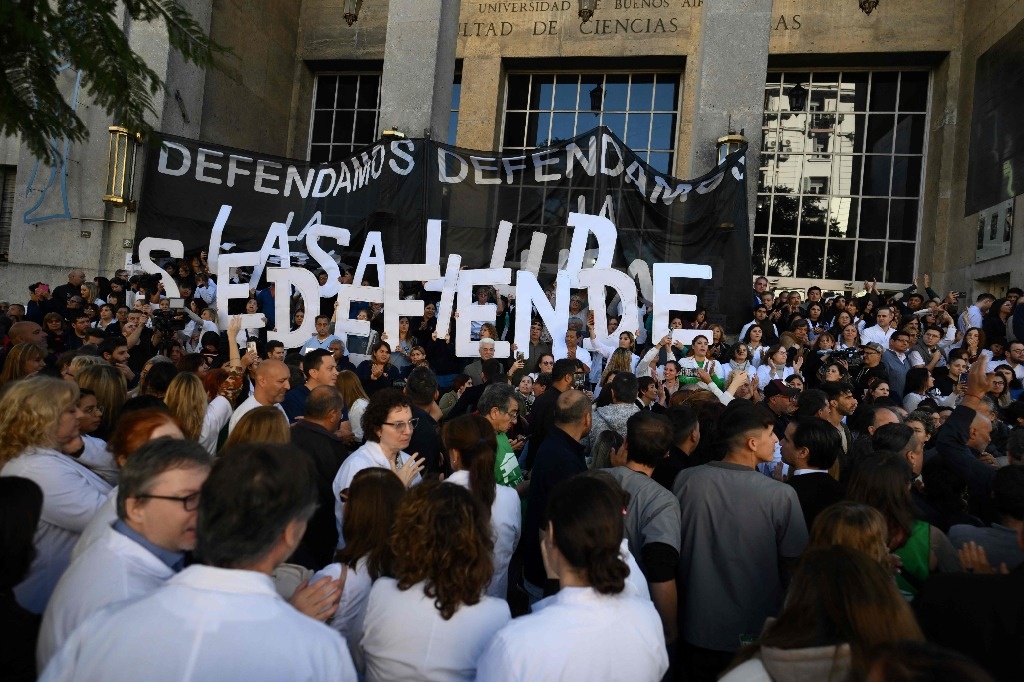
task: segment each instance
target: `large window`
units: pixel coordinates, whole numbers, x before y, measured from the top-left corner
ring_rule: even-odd
[[[8,262],[9,256],[16,175],[16,166],[0,166],[0,262]]]
[[[929,73],[922,71],[769,72],[765,89],[762,151],[753,246],[754,274],[810,280],[831,280],[837,284],[874,278],[887,283],[909,283],[913,278],[916,257],[929,84]]]
[[[319,74],[316,78],[310,137],[309,160],[313,163],[328,162],[348,157],[355,150],[374,142],[377,137],[381,77],[380,73],[345,73],[341,74]]]
[[[592,74],[509,74],[507,84],[507,93],[502,136],[503,151],[512,152],[529,150],[563,141],[600,125],[606,126],[658,171],[671,175],[673,168],[680,78],[678,73]]]

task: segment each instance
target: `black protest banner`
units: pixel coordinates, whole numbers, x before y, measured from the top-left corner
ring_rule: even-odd
[[[693,294],[708,311],[708,318],[735,330],[749,317],[750,257],[747,219],[745,149],[730,155],[722,165],[697,179],[681,180],[656,172],[607,129],[598,128],[569,140],[525,153],[504,154],[463,149],[421,139],[382,140],[340,161],[318,165],[170,136],[148,157],[136,236],[138,244],[149,238],[155,256],[179,247],[187,255],[210,249],[211,262],[224,253],[259,252],[264,267],[304,267],[315,270],[342,262],[359,265],[371,281],[384,272],[373,273],[375,258],[389,264],[424,263],[428,256],[443,267],[447,254],[459,253],[463,268],[503,267],[532,270],[543,282],[565,267],[572,240],[570,213],[601,215],[613,223],[617,236],[612,254],[601,254],[593,234],[588,238],[583,269],[599,261],[645,280],[637,264],[687,263],[711,266],[711,279],[673,280],[672,293]],[[347,245],[323,236],[322,225],[347,229]],[[373,249],[379,240],[381,255]]]

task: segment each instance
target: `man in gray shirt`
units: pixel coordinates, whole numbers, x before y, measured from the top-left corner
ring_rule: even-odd
[[[677,579],[681,607],[679,612],[680,664],[686,680],[715,680],[732,659],[743,637],[757,637],[766,619],[779,613],[789,566],[795,562],[808,542],[807,530],[796,492],[790,486],[758,473],[756,464],[772,461],[776,442],[773,415],[761,406],[744,401],[733,401],[719,419],[723,459],[680,472],[672,489],[680,505],[682,531]]]
[[[626,465],[608,470],[630,497],[625,516],[625,530],[630,549],[648,582],[652,600],[662,619],[667,644],[671,647],[676,638],[677,626],[677,590],[675,573],[679,555],[679,542],[681,537],[679,504],[672,493],[651,478],[654,468],[667,454],[672,442],[672,424],[667,417],[647,411],[637,411],[627,421],[626,437],[622,449],[626,457]]]

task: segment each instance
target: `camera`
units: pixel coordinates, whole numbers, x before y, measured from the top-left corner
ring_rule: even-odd
[[[696,368],[686,367],[681,367],[679,371],[679,376],[689,378],[698,378],[698,371]]]
[[[821,356],[830,355],[832,359],[839,360],[853,361],[863,356],[863,351],[857,348],[846,348],[848,349],[818,350],[817,355]]]
[[[958,298],[962,298],[967,296],[967,292],[954,292],[954,296]]]

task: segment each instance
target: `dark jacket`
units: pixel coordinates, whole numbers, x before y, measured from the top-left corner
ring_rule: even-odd
[[[335,513],[334,495],[332,487],[333,481],[343,461],[351,452],[337,436],[318,424],[304,419],[296,422],[291,429],[292,443],[309,458],[315,469],[315,482],[317,490],[318,506],[308,523],[306,531],[297,549],[289,560],[314,570],[318,570],[332,562],[339,538]]]

